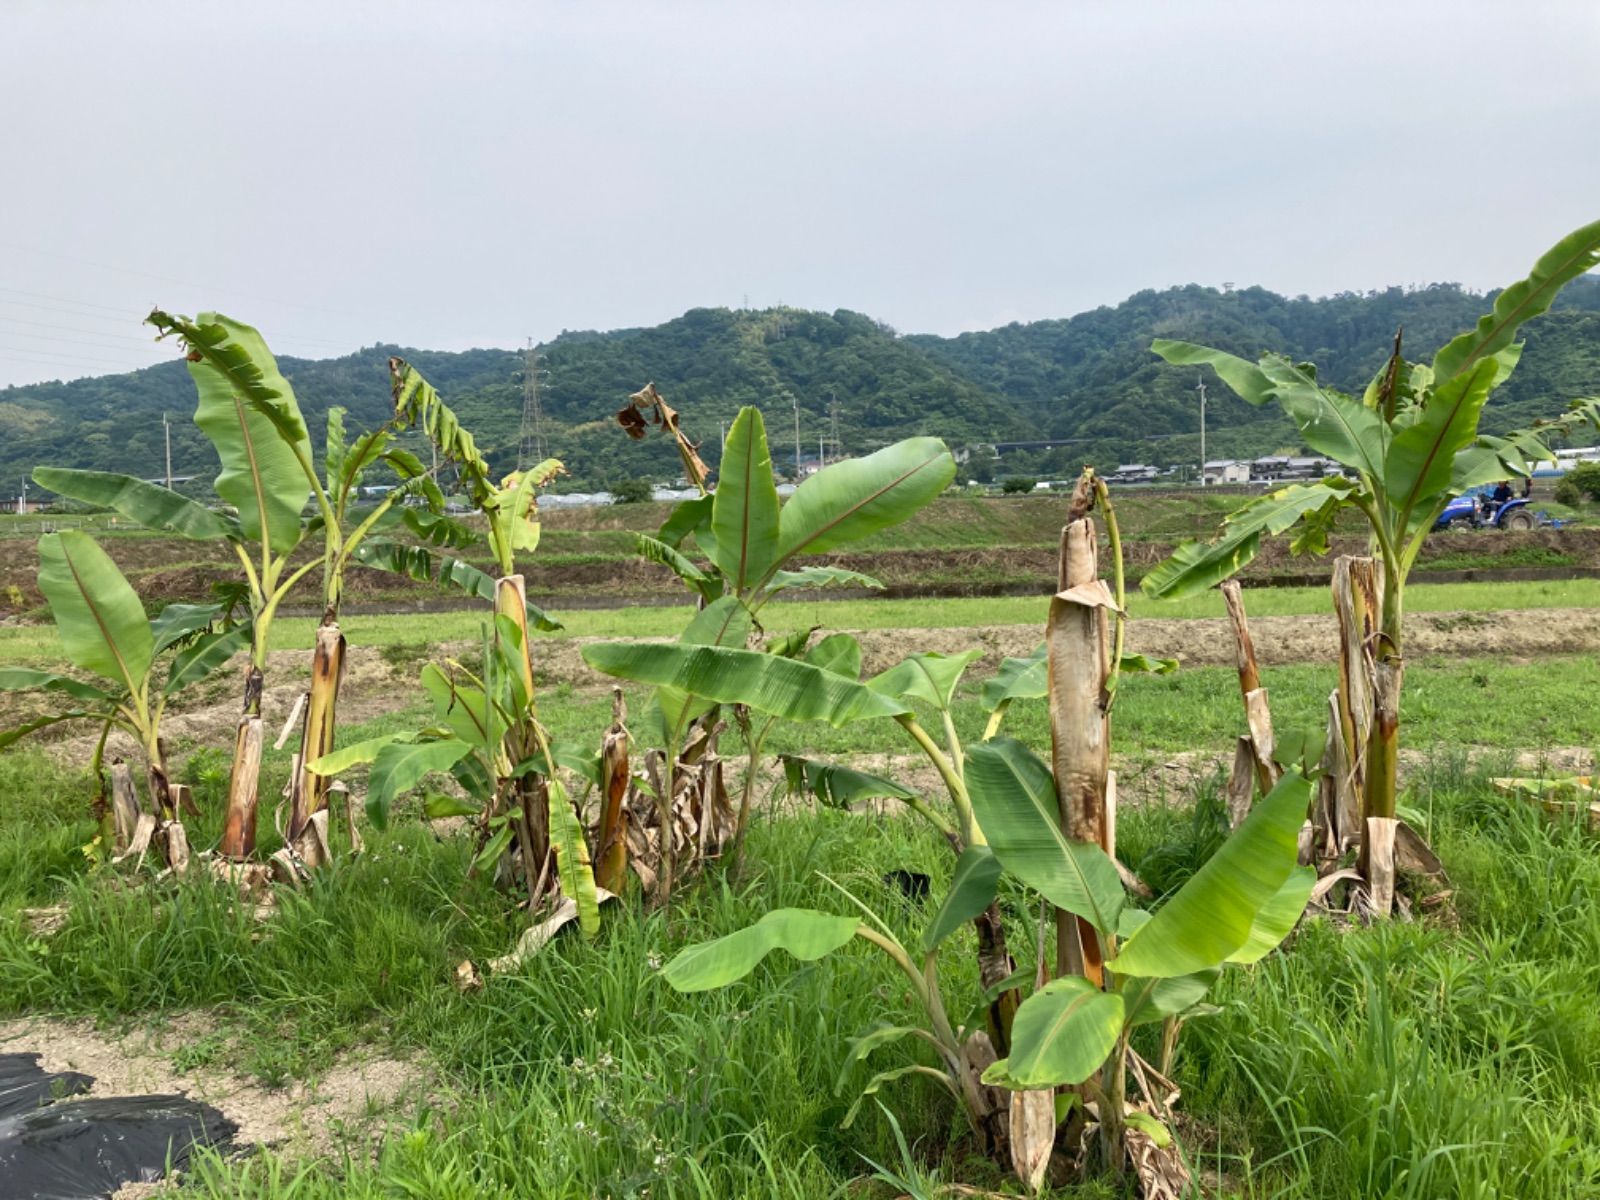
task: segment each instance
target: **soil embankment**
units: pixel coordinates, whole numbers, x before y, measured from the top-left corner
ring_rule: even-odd
[[[903,542],[887,533],[876,548],[815,557],[811,562],[859,571],[881,581],[890,597],[1035,594],[1056,577],[1055,531],[1010,528],[1002,532],[1022,540],[980,545],[930,546],[912,530]],[[1600,576],[1600,529],[1576,528],[1515,533],[1490,531],[1438,534],[1427,540],[1413,582]],[[612,606],[621,601],[682,603],[685,589],[668,568],[634,556],[625,531],[605,531],[608,540],[576,553],[544,551],[532,557],[526,568],[530,598],[548,607]],[[104,546],[152,610],[166,603],[203,601],[216,585],[236,581],[238,565],[225,545],[156,537],[102,536]],[[345,588],[345,612],[452,608],[475,603],[458,592],[359,566],[350,569]],[[1364,537],[1334,536],[1330,556],[1292,557],[1285,539],[1270,539],[1240,576],[1248,585],[1317,585],[1328,581],[1333,555],[1365,553]],[[41,617],[44,602],[36,587],[37,553],[34,541],[17,538],[0,545],[0,616]],[[1173,551],[1173,540],[1126,540],[1125,557],[1129,578],[1135,581]],[[284,611],[321,612],[320,572],[312,570],[290,596]],[[493,567],[478,551],[463,555],[488,571]],[[837,599],[853,593],[832,589],[817,596]],[[294,556],[297,563],[314,552],[307,546]]]

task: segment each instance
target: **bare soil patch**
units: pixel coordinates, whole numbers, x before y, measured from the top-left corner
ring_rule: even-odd
[[[168,1020],[163,1028],[117,1033],[95,1028],[92,1022],[35,1017],[0,1022],[0,1050],[38,1054],[45,1070],[82,1072],[95,1078],[89,1096],[123,1096],[133,1094],[179,1094],[213,1105],[238,1126],[238,1144],[284,1148],[305,1156],[326,1156],[340,1150],[363,1154],[393,1121],[403,1118],[426,1092],[431,1073],[423,1060],[397,1058],[373,1051],[346,1054],[318,1078],[276,1089],[210,1065],[181,1070],[176,1064],[175,1052],[215,1035],[222,1025],[208,1013],[190,1013]]]

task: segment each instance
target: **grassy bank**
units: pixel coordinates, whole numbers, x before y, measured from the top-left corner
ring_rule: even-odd
[[[904,1169],[887,1120],[873,1105],[849,1131],[839,1121],[868,1073],[918,1059],[912,1043],[895,1043],[839,1078],[850,1035],[913,1015],[902,981],[869,950],[852,950],[804,968],[776,955],[747,983],[704,996],[676,996],[655,977],[656,964],[686,942],[739,927],[777,904],[836,909],[843,901],[818,873],[837,879],[873,905],[902,937],[912,937],[926,915],[882,882],[892,868],[948,874],[949,853],[916,824],[821,811],[757,824],[747,872],[734,879],[714,872],[664,917],[616,908],[595,943],[565,936],[519,973],[464,996],[449,984],[455,962],[501,952],[517,922],[491,888],[462,882],[468,847],[404,824],[375,836],[365,858],[337,866],[260,928],[220,889],[194,882],[149,893],[108,887],[85,873],[74,788],[33,758],[0,769],[29,783],[25,821],[10,786],[0,849],[0,1012],[49,1011],[157,1021],[182,1009],[211,1009],[222,1030],[192,1062],[223,1061],[272,1082],[319,1071],[346,1045],[372,1042],[427,1060],[432,1098],[376,1149],[307,1165],[264,1152],[242,1163],[203,1162],[191,1182],[193,1194],[223,1196],[837,1196],[875,1160],[911,1175],[1001,1187],[995,1171],[975,1158],[947,1096],[925,1081],[893,1084],[881,1095],[916,1150]],[[1227,976],[1215,1016],[1189,1024],[1177,1062],[1187,1153],[1233,1197],[1589,1197],[1600,1184],[1599,1020],[1600,870],[1592,839],[1495,795],[1482,778],[1443,755],[1417,783],[1459,898],[1451,919],[1353,932],[1315,924],[1258,967]],[[1203,792],[1194,806],[1128,812],[1121,837],[1132,866],[1177,883],[1221,838],[1217,797]],[[16,909],[61,899],[72,905],[67,927],[46,941],[27,934]],[[970,932],[946,950],[949,988],[972,996]],[[1020,932],[1030,913],[1011,896],[1007,919]],[[850,1194],[890,1197],[901,1191],[877,1185]],[[1031,937],[1017,936],[1014,947],[1026,967]],[[1106,1190],[1064,1190],[1059,1195],[1108,1197]]]

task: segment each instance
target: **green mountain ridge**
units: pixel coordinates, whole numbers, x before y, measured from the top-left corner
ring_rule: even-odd
[[[567,462],[571,486],[592,487],[627,476],[673,477],[677,456],[656,438],[631,443],[611,419],[628,394],[653,379],[715,465],[721,428],[746,403],[762,407],[779,468],[793,461],[795,406],[799,406],[801,453],[810,458],[835,427],[844,453],[862,452],[911,434],[935,434],[956,445],[1073,439],[1069,446],[1004,454],[1000,472],[1067,475],[1083,463],[1192,461],[1198,453],[1197,374],[1161,363],[1148,349],[1153,336],[1202,341],[1252,358],[1267,349],[1314,361],[1333,385],[1355,392],[1380,368],[1396,328],[1403,328],[1408,357],[1424,358],[1486,311],[1493,298],[1447,283],[1421,288],[1291,299],[1257,287],[1225,291],[1193,285],[1138,293],[1119,304],[1076,315],[949,337],[898,334],[884,323],[851,311],[695,309],[653,328],[565,332],[538,349],[549,452]],[[160,413],[190,413],[195,397],[184,366],[176,361],[132,373],[0,389],[0,478],[20,477],[44,463],[157,475],[164,462]],[[497,466],[514,466],[522,407],[523,354],[509,350],[427,351],[379,345],[331,360],[280,359],[310,423],[319,428],[330,405],[344,406],[354,427],[377,425],[389,415],[386,359],[399,353],[430,378],[474,430]],[[1559,412],[1571,399],[1600,392],[1600,276],[1569,285],[1552,313],[1527,326],[1524,359],[1489,411],[1488,429],[1504,429]],[[1295,449],[1292,431],[1275,410],[1253,410],[1208,377],[1208,451],[1213,457]],[[205,477],[215,469],[208,445],[187,421],[173,421],[174,472]]]

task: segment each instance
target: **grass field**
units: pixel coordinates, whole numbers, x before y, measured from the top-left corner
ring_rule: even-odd
[[[828,629],[923,628],[965,628],[977,625],[1042,624],[1049,604],[1046,597],[948,598],[775,602],[764,610],[763,623],[774,632],[818,623]],[[1600,579],[1504,583],[1414,584],[1407,589],[1408,611],[1414,613],[1600,606]],[[478,638],[483,620],[480,612],[461,610],[410,614],[348,615],[340,621],[350,641],[363,645],[421,645]],[[677,634],[693,610],[687,605],[643,605],[627,608],[551,610],[565,627],[548,637],[663,637]],[[0,663],[49,663],[60,659],[56,634],[48,624],[0,624]],[[1258,588],[1248,593],[1247,603],[1251,616],[1289,616],[1328,612],[1326,588]],[[1132,617],[1185,618],[1225,616],[1220,596],[1214,592],[1184,601],[1152,601],[1135,591],[1128,600]],[[307,649],[312,645],[314,619],[285,617],[274,623],[273,649]]]
[[[741,927],[777,905],[841,911],[836,879],[911,938],[928,915],[884,880],[895,869],[929,873],[937,896],[950,872],[949,849],[918,821],[793,806],[762,810],[742,869],[713,868],[663,913],[615,902],[592,943],[569,930],[523,968],[466,994],[452,986],[457,964],[503,955],[528,921],[506,893],[466,874],[473,843],[426,827],[407,800],[386,829],[367,827],[368,852],[336,863],[263,922],[229,890],[195,877],[130,887],[95,865],[87,778],[61,756],[19,746],[0,755],[0,1017],[92,1018],[109,1044],[135,1030],[184,1029],[163,1060],[177,1087],[239,1076],[288,1100],[319,1136],[234,1159],[203,1157],[185,1179],[184,1195],[225,1197],[894,1197],[949,1195],[953,1181],[1003,1195],[1021,1193],[977,1153],[949,1096],[924,1078],[891,1083],[848,1130],[840,1125],[856,1091],[874,1071],[921,1062],[914,1042],[895,1042],[845,1071],[851,1036],[914,1015],[904,980],[864,949],[805,965],[775,954],[747,982],[704,995],[677,995],[656,974],[678,947]],[[1523,751],[1563,753],[1600,746],[1593,657],[1561,655],[1526,661],[1474,656],[1411,662],[1406,681],[1402,812],[1427,835],[1450,871],[1450,901],[1421,919],[1365,929],[1312,921],[1262,964],[1228,972],[1213,997],[1219,1011],[1186,1026],[1176,1062],[1183,1148],[1209,1195],[1282,1200],[1525,1196],[1575,1200],[1600,1193],[1600,854],[1593,834],[1500,795],[1488,783]],[[1227,666],[1125,678],[1112,717],[1119,770],[1150,764],[1163,785],[1130,787],[1117,838],[1126,862],[1162,893],[1181,885],[1226,836],[1219,760],[1243,726],[1236,673]],[[1044,601],[1023,599],[810,602],[770,606],[766,626],[899,629],[1042,623]],[[1582,607],[1600,603],[1600,581],[1415,586],[1406,593],[1412,613]],[[300,1088],[365,1052],[394,1057],[415,1072],[403,1096],[330,1120]],[[482,618],[465,612],[346,618],[352,643],[392,647],[406,673],[430,645],[477,638]],[[767,749],[823,757],[912,753],[898,726],[783,726]],[[1265,668],[1279,729],[1320,722],[1335,672],[1330,663]],[[190,826],[196,846],[215,844],[228,769],[222,748],[176,744],[180,778],[194,785],[204,816]],[[682,628],[686,607],[563,612],[563,637],[668,636]],[[610,711],[602,689],[563,685],[544,694],[540,709],[554,739],[592,746]],[[415,693],[400,685],[387,712],[339,731],[342,745],[426,720]],[[60,661],[48,627],[0,627],[0,663]],[[1253,617],[1325,612],[1324,589],[1259,589],[1246,598]],[[962,931],[941,958],[947,989],[976,1001],[971,930]],[[1031,901],[1014,892],[1003,897],[1020,967],[1032,965]],[[1038,749],[1050,744],[1042,701],[1016,704],[1006,731]],[[1221,603],[1211,596],[1178,607],[1133,599],[1133,617],[1218,617]],[[954,727],[970,743],[984,723],[973,680],[958,693]],[[262,797],[278,795],[293,747],[266,753]],[[65,905],[60,931],[36,933],[24,910]],[[283,620],[279,648],[309,647],[311,622]],[[1117,1191],[1101,1184],[1056,1188],[1056,1196],[1110,1200]],[[1164,761],[1198,757],[1196,768],[1163,775]],[[278,842],[264,818],[261,851]],[[635,715],[648,697],[629,689]]]
[[[851,1092],[835,1087],[849,1037],[876,1022],[911,1016],[902,983],[874,957],[855,951],[806,968],[773,960],[746,984],[702,997],[677,996],[655,979],[654,966],[685,942],[741,926],[773,905],[838,906],[820,871],[866,896],[905,937],[918,927],[918,912],[878,882],[887,870],[910,867],[943,878],[949,854],[917,825],[825,811],[758,823],[745,873],[707,878],[665,917],[620,910],[594,944],[566,938],[520,973],[465,997],[449,986],[451,965],[501,952],[514,919],[492,888],[462,883],[467,846],[401,823],[258,929],[244,908],[208,884],[169,885],[155,894],[107,888],[83,874],[81,790],[32,756],[3,760],[11,811],[0,835],[0,1011],[74,1013],[160,1024],[178,1012],[210,1011],[218,1032],[183,1060],[195,1071],[219,1062],[273,1083],[318,1073],[352,1045],[373,1043],[427,1059],[431,1097],[376,1147],[310,1164],[268,1153],[237,1163],[204,1161],[189,1182],[193,1194],[223,1196],[776,1196],[897,1195],[896,1189],[851,1186],[873,1160],[902,1169],[887,1121],[874,1110],[847,1133],[837,1129]],[[1227,978],[1216,1017],[1191,1023],[1178,1061],[1188,1153],[1232,1195],[1285,1197],[1590,1196],[1600,1180],[1596,989],[1600,987],[1600,866],[1591,837],[1508,803],[1451,755],[1442,753],[1412,785],[1459,895],[1454,918],[1343,934],[1325,923],[1308,927],[1283,954]],[[1149,808],[1126,814],[1122,840],[1133,868],[1175,884],[1221,837],[1214,794],[1202,790],[1197,807]],[[993,1168],[971,1156],[946,1096],[915,1082],[884,1097],[915,1148],[911,1174],[1001,1187]],[[16,914],[19,906],[66,900],[68,927],[47,940],[29,936]],[[971,957],[959,944],[946,955],[957,986]],[[873,1066],[911,1060],[914,1051],[887,1049]],[[1109,1196],[1103,1189],[1067,1189],[1062,1195]]]
[[[1050,574],[1066,500],[1060,494],[1004,498],[947,494],[901,525],[863,537],[838,558],[839,564],[876,576],[903,594],[965,594],[1030,587]],[[539,551],[529,570],[529,588],[547,607],[656,597],[679,586],[668,570],[637,559],[635,535],[657,531],[670,506],[651,503],[549,511],[543,518]],[[99,538],[151,607],[203,594],[212,582],[234,576],[238,567],[225,546],[148,534],[101,515],[57,518],[0,514],[0,614],[41,618],[45,609],[33,581],[37,565],[31,543],[40,531],[58,524],[85,528]],[[1441,535],[1430,540],[1417,567],[1421,572],[1525,568],[1579,571],[1600,566],[1600,529],[1579,528],[1508,536],[1494,531]],[[1241,493],[1151,493],[1132,491],[1118,494],[1119,519],[1127,545],[1129,578],[1140,576],[1179,541],[1213,536],[1224,515],[1243,501]],[[346,604],[400,607],[411,601],[460,598],[424,583],[357,568],[350,577]],[[1291,558],[1282,539],[1269,539],[1259,561],[1246,569],[1246,579],[1326,573],[1327,559]],[[1359,525],[1346,521],[1338,526],[1337,552],[1362,552]],[[290,605],[319,606],[315,573],[292,595]],[[490,565],[481,546],[460,552],[481,567]]]

